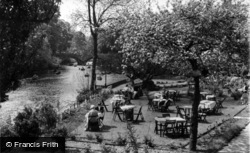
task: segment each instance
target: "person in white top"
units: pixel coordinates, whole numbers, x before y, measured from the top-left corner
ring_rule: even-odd
[[[95,105],[91,105],[90,108],[90,110],[87,114],[86,112],[85,119],[86,119],[85,130],[86,132],[89,128],[89,121],[92,120],[91,122],[98,122],[98,125],[100,125],[99,118],[99,111],[96,110],[95,107],[96,109]]]

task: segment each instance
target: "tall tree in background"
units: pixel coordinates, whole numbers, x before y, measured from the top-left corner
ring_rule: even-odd
[[[195,87],[194,100],[192,104],[192,111],[190,135],[190,150],[194,151],[196,148],[198,129],[198,108],[200,101],[200,80],[222,70],[217,67],[227,67],[227,62],[238,62],[231,60],[232,55],[237,54],[243,57],[248,52],[248,41],[247,39],[248,31],[246,31],[247,21],[247,6],[239,1],[233,1],[230,3],[225,3],[214,0],[204,0],[200,1],[196,0],[191,0],[186,2],[177,1],[172,4],[172,11],[163,10],[158,14],[153,14],[150,11],[147,16],[142,17],[137,15],[130,16],[124,20],[122,24],[124,25],[123,32],[119,40],[122,45],[121,53],[123,54],[125,71],[134,74],[134,72],[130,72],[125,69],[129,66],[135,69],[141,68],[141,71],[147,71],[147,69],[142,69],[146,62],[151,64],[159,64],[163,67],[171,67],[171,69],[179,69],[181,74],[186,74],[193,78],[195,83]]]
[[[123,7],[127,6],[131,0],[102,0],[104,1],[96,0],[84,0],[85,3],[86,1],[87,7],[87,14],[85,14],[85,12],[78,11],[73,14],[74,18],[75,21],[77,25],[84,27],[87,25],[89,27],[91,36],[93,40],[93,61],[92,68],[91,83],[90,90],[94,90],[95,88],[96,74],[96,66],[98,55],[97,56],[98,50],[98,38],[100,31],[102,31],[105,26],[107,26],[110,21],[114,20],[118,17],[119,13],[119,10],[123,9]]]
[[[25,44],[31,32],[39,25],[43,23],[48,23],[53,17],[56,12],[58,12],[58,6],[61,1],[59,0],[52,0],[36,1],[24,0],[20,1],[14,0],[1,0],[0,3],[0,65],[0,101],[4,101],[7,91],[18,88],[18,80],[22,74],[23,69],[26,58],[25,50],[26,44]]]
[[[69,23],[65,21],[58,19],[59,15],[57,15],[50,21],[46,30],[46,33],[50,47],[52,50],[53,55],[64,53],[66,52],[69,47],[70,49],[71,43],[71,39],[72,41],[73,36],[71,33],[71,31]]]

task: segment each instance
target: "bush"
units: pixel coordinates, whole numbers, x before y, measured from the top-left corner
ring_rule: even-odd
[[[86,100],[89,100],[90,99],[91,91],[88,89],[81,89],[83,90],[79,91],[79,93],[77,97],[76,98],[77,103],[81,104],[83,102]]]
[[[144,135],[144,139],[143,142],[148,146],[152,148],[154,147],[153,141],[154,141],[151,137],[145,136]]]
[[[233,96],[234,100],[239,100],[241,98],[242,94],[241,92],[237,91],[236,91],[232,93],[231,96],[232,98]]]
[[[58,127],[60,128],[55,128],[52,132],[51,136],[54,137],[67,137],[68,136],[68,132],[66,128],[64,127]]]
[[[152,80],[147,80],[149,81],[143,81],[143,83],[142,88],[145,89],[145,88],[149,90],[150,91],[157,90],[158,88],[157,87]]]
[[[2,127],[1,130],[1,137],[17,137],[18,136],[13,130],[11,127],[12,126],[7,126],[9,125]]]
[[[112,95],[113,94],[113,90],[110,88],[106,88],[101,90],[102,100],[105,100],[109,98],[111,94]]]
[[[21,137],[37,137],[41,135],[41,131],[39,127],[39,122],[37,118],[38,117],[35,117],[32,109],[28,107],[25,107],[23,112],[18,113],[18,114],[14,120],[15,121],[14,128],[15,132]]]
[[[102,143],[103,141],[103,136],[100,134],[95,134],[96,140],[98,143]]]
[[[86,136],[88,140],[93,140],[94,138],[92,134],[87,134]]]
[[[101,153],[116,153],[117,152],[116,149],[115,149],[111,147],[109,147],[104,144],[102,144],[101,147]]]
[[[52,105],[46,102],[44,104],[43,102],[40,108],[36,110],[36,114],[35,115],[39,121],[40,125],[40,126],[45,128],[45,130],[49,130],[55,128],[57,123],[57,114]]]
[[[84,102],[86,98],[86,95],[83,94],[81,93],[77,95],[76,100],[78,104],[80,104]]]
[[[119,146],[125,146],[127,142],[127,138],[126,137],[122,137],[120,133],[118,133],[118,136],[116,140],[115,139],[115,143]]]

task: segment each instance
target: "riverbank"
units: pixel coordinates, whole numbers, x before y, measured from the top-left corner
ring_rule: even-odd
[[[38,75],[38,78],[34,80],[30,79],[23,81],[22,85],[17,90],[6,93],[9,95],[9,99],[1,104],[0,113],[0,127],[6,125],[6,120],[11,120],[13,124],[13,120],[18,113],[23,111],[24,107],[28,107],[35,108],[39,106],[42,102],[47,101],[53,105],[57,110],[60,113],[67,109],[72,105],[76,103],[76,99],[79,90],[83,89],[88,87],[90,80],[90,78],[85,77],[85,73],[91,73],[91,69],[85,67],[85,71],[78,70],[81,66],[76,67],[72,66],[63,66],[60,70],[60,74],[55,74],[52,70],[47,73],[42,75]],[[110,84],[123,79],[120,75],[108,74],[107,77],[106,83]],[[96,81],[101,85],[105,83],[103,78],[101,81]]]

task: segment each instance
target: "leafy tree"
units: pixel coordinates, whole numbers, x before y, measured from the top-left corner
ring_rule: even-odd
[[[200,100],[200,80],[221,70],[221,68],[227,67],[227,62],[236,62],[231,59],[233,53],[237,53],[239,56],[243,56],[247,50],[248,45],[247,40],[246,26],[247,20],[247,6],[238,1],[229,3],[225,2],[220,3],[220,2],[214,0],[202,1],[191,0],[186,2],[177,1],[172,3],[172,10],[162,10],[159,14],[153,13],[149,11],[145,16],[135,15],[129,16],[125,16],[123,22],[123,32],[119,40],[120,44],[122,44],[122,48],[121,52],[124,58],[124,68],[126,72],[133,74],[125,69],[130,66],[134,69],[140,69],[146,71],[144,68],[145,63],[150,63],[150,65],[154,65],[159,64],[159,66],[164,68],[169,67],[171,71],[179,69],[179,74],[184,74],[193,78],[195,83],[195,91],[194,100],[192,104],[192,109],[190,143],[190,150],[196,150],[196,146],[198,129],[198,108]]]
[[[69,23],[62,20],[58,19],[59,16],[55,16],[50,22],[48,25],[46,32],[46,33],[51,50],[54,55],[58,53],[62,53],[67,51],[67,50],[71,45],[71,41],[73,37],[72,33],[71,35],[70,25]]]
[[[79,10],[73,14],[76,24],[80,23],[82,27],[86,27],[87,26],[89,27],[91,36],[93,40],[93,55],[92,53],[93,59],[92,70],[91,81],[91,85],[90,89],[93,91],[95,86],[96,74],[96,66],[97,60],[98,54],[97,56],[98,48],[98,38],[99,34],[108,23],[108,22],[117,18],[119,12],[122,8],[124,6],[128,5],[128,3],[132,0],[106,0],[102,1],[96,0],[85,0],[85,1],[87,5],[87,15],[80,11]]]
[[[1,71],[0,76],[0,101],[4,101],[5,96],[6,97],[5,93],[9,91],[17,88],[19,84],[18,80],[22,74],[25,66],[26,55],[25,50],[26,45],[25,43],[29,37],[32,31],[38,26],[43,23],[48,23],[50,20],[58,10],[58,5],[60,4],[60,0],[52,0],[36,1],[24,0],[20,1],[12,0],[1,0],[0,5],[0,61],[1,59],[0,68]]]
[[[73,37],[71,45],[71,51],[72,53],[81,55],[85,52],[86,52],[87,41],[86,38],[85,34],[84,34],[80,31],[77,31],[73,32]]]

